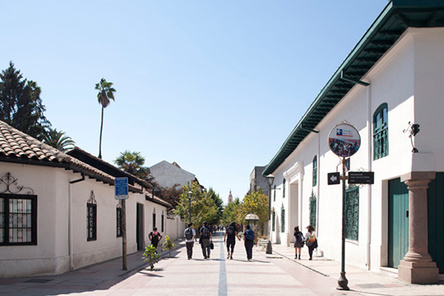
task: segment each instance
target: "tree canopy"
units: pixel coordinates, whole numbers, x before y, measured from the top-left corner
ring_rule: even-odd
[[[145,158],[141,154],[140,152],[132,152],[128,150],[120,153],[120,156],[115,159],[114,162],[119,168],[144,180],[148,178],[149,172],[149,168],[143,166],[145,162]]]
[[[113,83],[111,82],[106,81],[106,79],[102,78],[101,78],[100,82],[95,85],[95,89],[99,91],[97,95],[98,101],[101,106],[102,106],[101,111],[101,123],[100,127],[99,144],[99,153],[98,158],[102,159],[102,139],[103,127],[104,113],[104,109],[109,105],[111,98],[114,102],[115,98],[113,93],[117,91],[112,87]]]
[[[182,187],[183,191],[180,197],[175,210],[175,214],[179,215],[183,221],[191,222],[197,227],[201,225],[205,221],[210,225],[215,225],[219,223],[218,208],[214,200],[209,196],[207,194],[206,190],[201,188],[201,186],[196,182],[188,183]]]
[[[42,140],[44,136],[49,130],[51,124],[44,115],[46,109],[40,97],[41,90],[36,82],[24,78],[20,71],[15,68],[11,61],[9,67],[0,74],[0,119],[10,125],[27,134],[40,140]]]
[[[50,128],[48,133],[43,136],[43,142],[63,152],[70,150],[74,147],[75,143],[69,136],[65,135],[65,132]]]

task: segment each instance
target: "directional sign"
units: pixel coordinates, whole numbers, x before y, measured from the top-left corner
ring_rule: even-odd
[[[128,199],[128,178],[126,177],[122,177],[118,178],[115,178],[115,199],[118,200],[124,199]]]
[[[328,173],[328,185],[331,185],[340,184],[340,174],[339,172],[335,172],[333,173]]]
[[[351,184],[374,184],[374,172],[354,172],[350,171],[348,174],[348,183]]]

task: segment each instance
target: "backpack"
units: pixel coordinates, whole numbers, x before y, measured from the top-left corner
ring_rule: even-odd
[[[234,232],[234,227],[233,226],[229,226],[227,229],[227,234],[229,235],[233,235],[235,231]]]
[[[308,241],[310,242],[314,242],[316,239],[314,234],[310,233],[309,236]]]
[[[202,238],[209,238],[210,236],[210,232],[208,228],[207,227],[203,227],[202,232]]]
[[[303,235],[302,232],[298,232],[296,235],[296,242],[297,242],[299,243],[304,241]]]
[[[254,239],[254,231],[250,229],[247,229],[245,232],[246,239],[250,241],[253,241]]]
[[[185,234],[186,240],[192,240],[193,236],[193,232],[191,228],[190,227],[185,230]]]

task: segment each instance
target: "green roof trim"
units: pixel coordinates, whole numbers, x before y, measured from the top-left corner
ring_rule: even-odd
[[[354,83],[341,79],[341,75],[351,80],[358,81],[369,71],[400,37],[408,27],[444,27],[444,0],[391,0],[387,5],[326,84],[309,107],[285,141],[277,153],[266,167],[262,174],[266,176],[276,170],[321,121],[355,85]]]

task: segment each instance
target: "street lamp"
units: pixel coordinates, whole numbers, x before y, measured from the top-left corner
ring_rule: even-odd
[[[274,175],[270,174],[266,176],[268,185],[269,187],[268,194],[269,192],[269,201],[268,222],[268,231],[269,235],[268,238],[269,238],[267,243],[266,254],[272,254],[272,246],[270,238],[271,236],[271,213],[271,188],[274,182]]]
[[[188,192],[189,204],[189,223],[191,223],[191,206],[192,192],[190,191]]]
[[[269,207],[268,216],[268,220],[270,220],[271,214],[271,188],[274,182],[274,175],[270,174],[266,176],[268,185],[269,187],[269,192],[268,190],[269,196]]]

